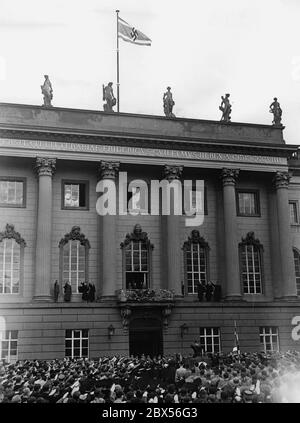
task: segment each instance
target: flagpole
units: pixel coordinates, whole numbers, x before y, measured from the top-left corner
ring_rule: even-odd
[[[119,85],[120,87],[119,78],[119,35],[118,37],[119,29],[119,10],[116,10],[117,18],[117,111],[119,114],[119,107],[120,103],[119,98]]]

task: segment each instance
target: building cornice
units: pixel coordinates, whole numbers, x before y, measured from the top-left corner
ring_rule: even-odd
[[[172,149],[183,150],[217,152],[257,155],[261,154],[267,156],[277,156],[291,158],[294,153],[298,150],[299,145],[277,144],[266,144],[259,142],[240,142],[232,140],[218,140],[204,139],[182,138],[175,140],[171,137],[166,136],[162,137],[154,136],[140,136],[137,134],[117,134],[105,133],[97,134],[71,130],[67,131],[60,131],[48,129],[39,130],[30,128],[19,127],[15,124],[13,128],[7,128],[0,124],[0,138],[23,139],[45,141],[94,144],[106,144],[122,146]]]

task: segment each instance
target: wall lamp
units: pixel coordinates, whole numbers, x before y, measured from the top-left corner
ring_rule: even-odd
[[[111,339],[111,338],[115,333],[115,329],[113,325],[112,324],[107,328],[108,332],[108,338]]]
[[[186,323],[185,323],[180,326],[180,330],[181,338],[183,338],[184,334],[187,334],[188,333],[188,329],[189,329]]]

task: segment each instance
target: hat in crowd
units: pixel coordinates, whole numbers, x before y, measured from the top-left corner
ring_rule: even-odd
[[[11,400],[11,403],[21,403],[21,396],[19,395],[14,395]]]

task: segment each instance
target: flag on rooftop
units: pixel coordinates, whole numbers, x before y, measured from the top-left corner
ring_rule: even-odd
[[[151,46],[151,39],[144,34],[139,30],[128,23],[119,17],[118,18],[118,37],[124,40],[124,41],[139,45],[142,45]]]

